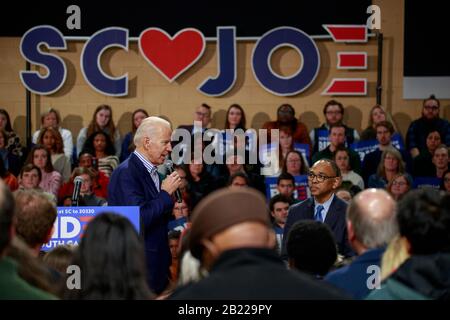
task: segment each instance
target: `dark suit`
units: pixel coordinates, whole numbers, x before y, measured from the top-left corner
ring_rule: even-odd
[[[108,204],[112,206],[140,206],[141,233],[144,235],[145,243],[145,252],[147,268],[147,275],[150,288],[156,293],[162,292],[166,287],[168,283],[169,269],[171,258],[168,242],[167,231],[168,219],[174,204],[170,195],[165,191],[158,192],[158,191],[150,175],[141,160],[133,152],[129,158],[113,171],[109,184],[108,195]]]
[[[337,244],[339,253],[345,256],[352,256],[354,254],[348,242],[348,239],[346,225],[346,213],[347,203],[335,196],[329,208],[324,222],[329,226],[333,233]],[[285,225],[283,239],[282,257],[287,260],[286,244],[288,232],[297,221],[307,219],[314,219],[314,198],[308,198],[302,202],[292,205],[289,210],[286,224]]]

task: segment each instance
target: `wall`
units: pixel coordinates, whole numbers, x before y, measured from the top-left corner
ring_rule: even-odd
[[[295,97],[277,97],[265,91],[255,80],[251,70],[250,59],[254,42],[238,42],[238,77],[234,88],[224,96],[217,98],[206,97],[196,91],[196,87],[209,76],[216,76],[217,70],[216,43],[208,43],[203,57],[186,73],[170,84],[141,57],[136,42],[131,42],[129,52],[113,49],[107,51],[102,60],[102,65],[105,71],[115,76],[129,73],[129,96],[122,98],[113,98],[100,95],[87,85],[81,73],[79,63],[83,42],[68,42],[68,50],[59,54],[67,64],[68,74],[65,86],[58,92],[50,96],[40,96],[32,95],[32,113],[33,131],[40,125],[39,114],[50,107],[57,108],[61,113],[63,120],[63,127],[70,129],[76,138],[79,130],[91,120],[93,111],[98,104],[107,103],[113,107],[115,122],[123,135],[130,130],[131,111],[142,106],[152,115],[161,115],[169,118],[175,126],[192,121],[193,109],[204,101],[213,107],[213,127],[223,128],[226,109],[233,103],[238,103],[245,108],[249,127],[260,128],[263,122],[275,118],[276,109],[282,103],[291,103],[309,128],[317,127],[323,120],[322,110],[324,103],[333,97],[320,95],[333,77],[367,77],[369,82],[367,97],[334,97],[346,106],[345,120],[347,124],[361,131],[367,126],[369,109],[375,104],[377,51],[376,41],[372,38],[367,45],[343,44],[336,44],[329,40],[316,40],[321,56],[321,69],[317,78],[311,87]],[[372,2],[380,6],[382,19],[381,31],[384,35],[383,64],[383,84],[382,103],[392,114],[402,134],[405,133],[410,122],[421,115],[421,100],[402,100],[403,54],[403,1],[376,0]],[[12,118],[14,130],[25,138],[25,90],[19,79],[19,71],[25,69],[25,62],[19,52],[20,38],[0,38],[0,107],[7,109]],[[367,51],[369,55],[369,71],[337,71],[336,66],[336,53],[340,50],[358,50]],[[296,71],[301,62],[297,53],[288,49],[280,49],[275,54],[273,60],[273,68],[284,75],[289,75]],[[450,100],[442,100],[441,116],[450,118]]]

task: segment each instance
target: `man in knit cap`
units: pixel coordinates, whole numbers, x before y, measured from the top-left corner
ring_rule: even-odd
[[[177,289],[171,297],[173,299],[324,299],[339,299],[343,297],[340,291],[329,286],[325,283],[321,283],[302,273],[287,270],[285,266],[274,249],[275,245],[275,235],[270,223],[269,213],[263,196],[257,191],[250,189],[230,189],[226,188],[212,193],[197,205],[192,215],[192,224],[189,242],[189,248],[192,254],[201,261],[203,267],[209,271],[209,275],[198,282]]]

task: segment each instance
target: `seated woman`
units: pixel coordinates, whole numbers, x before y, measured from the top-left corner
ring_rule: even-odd
[[[0,109],[0,129],[6,130],[5,131],[7,135],[6,146],[8,150],[8,151],[17,156],[22,157],[24,156],[24,149],[21,144],[19,136],[13,131],[10,119],[9,113],[4,109]]]
[[[63,147],[64,153],[69,160],[73,159],[72,158],[73,150],[73,140],[71,131],[67,129],[60,127],[61,117],[58,111],[53,108],[51,108],[41,114],[41,129],[49,127],[53,127],[55,129],[60,133],[63,143]],[[41,130],[38,130],[33,133],[32,142],[35,144],[43,144],[37,141],[41,133]]]
[[[188,227],[190,211],[187,201],[186,200],[188,199],[182,199],[182,203],[176,202],[175,201],[172,211],[173,220],[170,220],[168,224],[168,231],[182,231]]]
[[[361,133],[360,141],[371,140],[376,140],[376,124],[377,124],[383,121],[387,121],[391,123],[394,127],[394,132],[398,132],[394,122],[391,116],[382,106],[377,104],[378,105],[373,106],[371,110],[370,110],[368,127]]]
[[[307,174],[309,170],[309,166],[304,157],[299,151],[295,150],[292,150],[287,153],[282,166],[282,173],[288,173],[295,177],[295,176],[306,175],[308,175]]]
[[[192,157],[191,163],[187,165],[186,176],[188,186],[187,188],[189,196],[191,200],[192,210],[202,198],[207,195],[211,192],[217,189],[217,184],[213,176],[206,171],[203,162],[195,163]]]
[[[51,156],[51,160],[54,170],[58,171],[62,175],[64,183],[69,180],[71,173],[71,165],[70,160],[65,154],[63,148],[63,141],[60,133],[55,128],[51,127],[45,127],[40,130],[40,135],[38,138],[38,144],[43,145],[50,152]]]
[[[406,194],[412,189],[412,182],[410,176],[406,174],[397,174],[391,181],[387,186],[387,190],[392,196],[396,201],[398,201]]]
[[[0,156],[2,159],[6,170],[7,170],[13,174],[13,175],[18,176],[22,167],[23,163],[22,159],[18,156],[8,150],[7,146],[8,140],[8,136],[7,132],[3,129],[0,129]]]
[[[81,129],[77,138],[77,152],[79,153],[84,149],[84,145],[88,137],[90,137],[94,132],[102,131],[106,133],[111,140],[111,142],[114,146],[116,155],[120,157],[121,147],[121,141],[120,134],[114,124],[113,117],[112,108],[108,105],[103,104],[97,107],[89,124],[89,126]]]
[[[44,191],[52,194],[56,197],[60,188],[62,184],[62,177],[60,173],[54,169],[51,160],[51,156],[49,151],[45,147],[40,145],[36,145],[31,150],[27,160],[25,164],[32,164],[36,166],[40,169],[41,175],[40,183],[39,185]]]
[[[81,153],[89,153],[93,155],[97,160],[98,166],[98,170],[104,173],[107,177],[111,176],[112,172],[119,164],[119,160],[115,153],[114,147],[109,137],[104,131],[99,131],[94,133],[86,140],[85,147]]]
[[[429,132],[426,139],[426,149],[420,150],[420,154],[413,159],[412,170],[413,176],[419,177],[434,176],[433,155],[437,147],[441,145],[442,141],[440,133],[436,130]]]
[[[134,141],[133,141],[136,131],[143,119],[147,118],[149,116],[146,110],[142,109],[138,109],[133,112],[131,119],[132,121],[132,130],[126,134],[123,140],[121,148],[120,161],[122,162],[128,158],[129,156],[135,149]]]
[[[362,177],[358,174],[354,172],[350,166],[350,155],[348,149],[343,146],[338,146],[334,154],[334,160],[341,171],[342,177],[342,181],[350,181],[353,185],[358,186],[361,190],[364,189],[364,182]]]
[[[380,163],[377,170],[377,173],[370,176],[368,182],[368,188],[386,188],[387,184],[398,174],[406,174],[405,169],[405,165],[402,159],[401,155],[399,151],[393,147],[387,147],[382,154]]]

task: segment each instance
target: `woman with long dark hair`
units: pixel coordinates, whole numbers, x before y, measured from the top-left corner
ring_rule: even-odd
[[[121,162],[127,159],[131,153],[135,150],[134,140],[134,136],[136,131],[143,119],[149,117],[147,111],[141,108],[135,110],[132,114],[131,120],[131,124],[132,130],[126,134],[123,140],[121,149],[120,160]]]
[[[77,140],[77,152],[80,153],[83,149],[87,138],[91,136],[95,132],[102,131],[106,133],[111,140],[115,148],[116,155],[119,156],[121,151],[121,141],[120,134],[114,124],[113,117],[112,108],[108,105],[104,104],[99,106],[98,106],[93,114],[93,117],[88,127],[82,128],[79,133]]]
[[[104,213],[95,217],[88,225],[79,247],[75,254],[72,264],[78,266],[81,271],[81,289],[65,289],[64,299],[91,300],[115,300],[124,299],[128,300],[151,299],[152,295],[147,285],[144,253],[144,249],[138,234],[128,219],[115,213]]]

